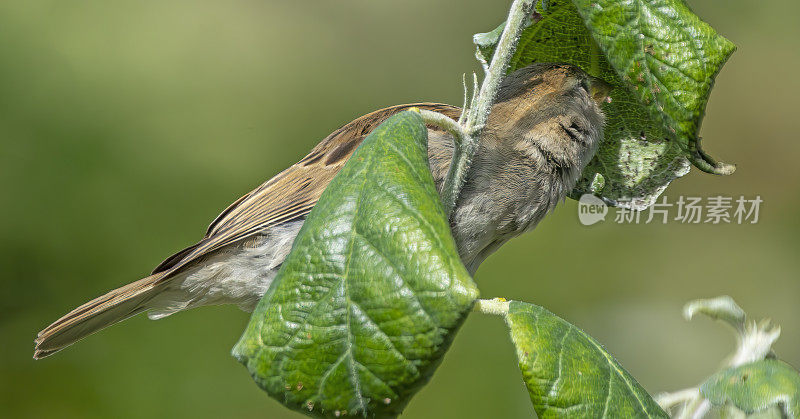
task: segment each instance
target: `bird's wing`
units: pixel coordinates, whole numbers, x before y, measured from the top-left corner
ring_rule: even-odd
[[[414,107],[436,111],[455,119],[459,117],[462,109],[450,105],[434,103],[419,103],[389,107],[367,114],[343,126],[325,138],[300,161],[240,198],[223,211],[210,225],[204,238],[196,244],[183,250],[168,258],[155,268],[153,274],[161,274],[161,282],[191,262],[222,247],[283,223],[305,217],[311,210],[329,183],[368,134],[387,118],[396,113]]]

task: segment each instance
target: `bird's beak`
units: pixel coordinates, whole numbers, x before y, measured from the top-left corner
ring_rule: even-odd
[[[610,93],[614,88],[614,86],[597,77],[589,76],[589,92],[593,99],[600,105],[604,103],[611,103]]]

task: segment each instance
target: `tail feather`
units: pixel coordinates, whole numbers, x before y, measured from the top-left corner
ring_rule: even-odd
[[[145,304],[156,294],[152,291],[158,288],[162,274],[155,274],[111,291],[78,307],[65,315],[38,333],[35,343],[34,359],[41,359],[54,353],[97,331],[126,319],[145,310]]]

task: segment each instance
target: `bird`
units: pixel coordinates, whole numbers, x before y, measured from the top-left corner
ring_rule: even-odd
[[[35,340],[34,359],[44,358],[99,330],[143,312],[151,319],[160,319],[180,311],[206,305],[233,304],[250,313],[268,289],[306,218],[326,187],[367,135],[391,115],[414,108],[438,112],[456,120],[463,110],[453,105],[425,102],[393,106],[364,115],[341,127],[326,137],[299,161],[232,203],[214,219],[201,240],[167,258],[146,277],[113,290],[74,309],[39,332]],[[565,64],[536,63],[505,75],[481,134],[472,163],[450,219],[451,230],[463,263],[472,275],[485,259],[510,239],[534,228],[574,187],[582,171],[593,157],[602,139],[605,119],[601,106],[609,97],[611,86],[573,66]],[[428,124],[428,153],[430,169],[440,194],[453,154],[453,136],[443,129]]]

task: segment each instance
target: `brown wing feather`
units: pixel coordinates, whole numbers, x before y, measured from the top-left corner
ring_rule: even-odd
[[[389,107],[365,115],[343,126],[325,138],[300,161],[240,198],[223,211],[210,225],[204,238],[198,243],[175,254],[160,264],[153,273],[164,273],[160,277],[161,282],[187,264],[217,249],[279,224],[306,216],[316,203],[324,190],[366,136],[383,121],[392,115],[412,107],[437,111],[455,119],[459,117],[462,109],[450,105],[434,103],[417,103]]]
[[[111,291],[75,309],[40,332],[36,339],[34,358],[41,358],[49,355],[96,331],[136,314],[147,308],[145,304],[157,293],[172,274],[189,264],[222,247],[279,224],[305,216],[313,207],[328,184],[344,164],[366,135],[389,116],[411,106],[438,111],[454,118],[460,114],[460,109],[452,106],[428,103],[402,105],[380,110],[361,117],[344,126],[321,141],[305,158],[233,203],[212,222],[205,236],[200,242],[177,253],[160,264],[151,276]]]

